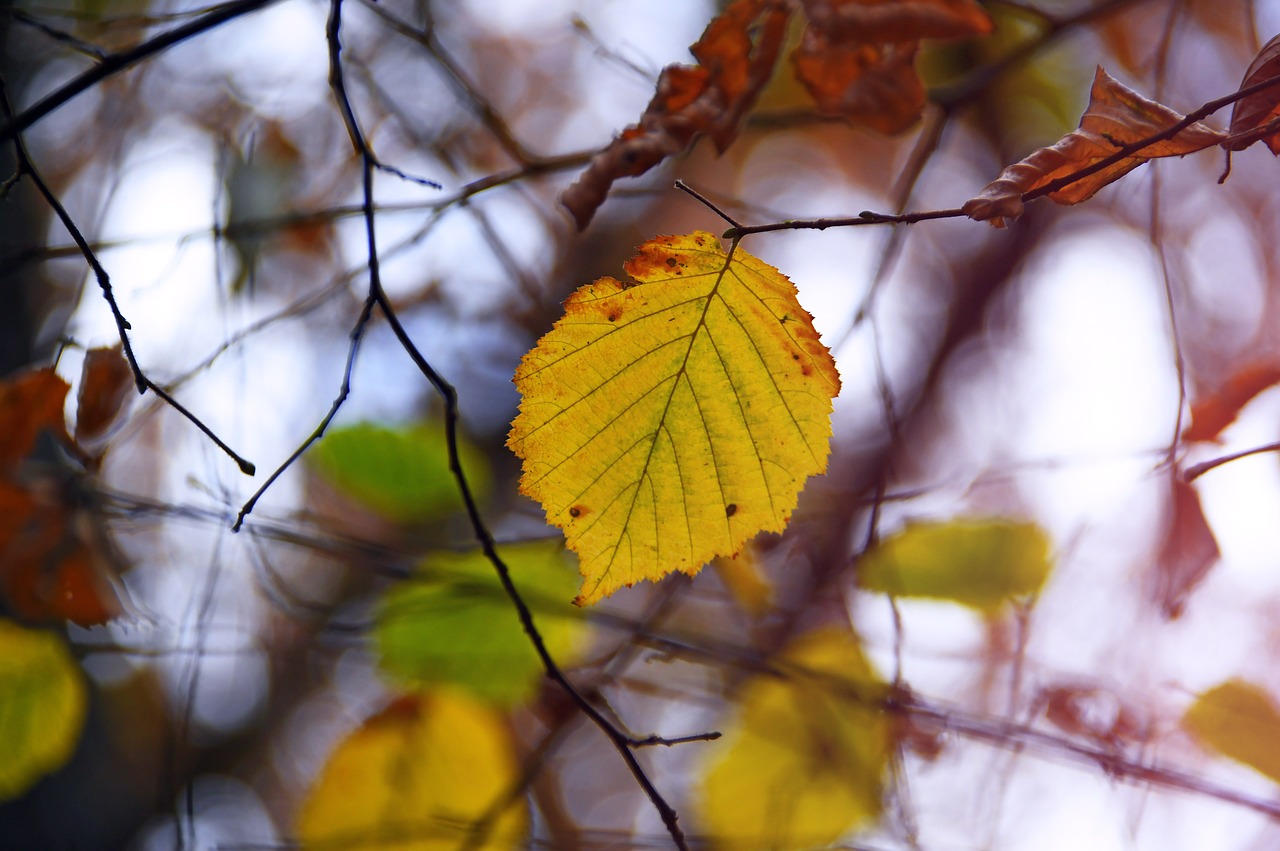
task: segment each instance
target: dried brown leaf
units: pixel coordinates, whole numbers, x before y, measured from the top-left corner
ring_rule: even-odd
[[[121,612],[121,603],[106,578],[107,543],[101,535],[88,533],[88,513],[81,511],[87,493],[78,487],[84,474],[62,454],[78,451],[66,431],[64,409],[69,386],[51,367],[25,371],[0,382],[0,598],[9,611],[31,622],[68,619],[84,627],[102,623]]]
[[[629,127],[607,147],[598,153],[576,182],[563,193],[560,200],[573,216],[580,230],[585,227],[604,200],[613,182],[623,177],[641,175],[666,158],[685,150],[702,135],[709,135],[721,153],[731,144],[743,119],[771,77],[785,36],[789,7],[777,0],[737,0],[713,20],[691,51],[699,62],[698,66],[670,65],[660,75],[655,94],[638,123]]]
[[[861,42],[831,42],[822,32],[810,27],[792,56],[796,77],[807,89],[821,112],[840,116],[888,135],[899,134],[917,121],[925,105],[925,90],[913,66],[919,42],[876,44]]]
[[[925,90],[913,65],[922,38],[955,38],[989,33],[994,25],[987,13],[971,0],[803,0],[809,22],[801,42],[791,56],[797,78],[810,93],[821,112],[839,116],[890,136],[904,131],[919,119],[925,104]]]
[[[1280,114],[1280,84],[1274,87],[1265,89],[1242,99],[1234,104],[1230,126],[1230,132],[1232,136],[1259,129]],[[1239,88],[1243,89],[1280,76],[1280,34],[1268,42],[1257,55],[1246,72]],[[1274,154],[1280,155],[1280,130],[1276,130],[1261,138]],[[1257,141],[1257,137],[1247,137],[1231,143],[1230,150],[1242,150]]]
[[[1198,493],[1191,484],[1175,478],[1166,520],[1166,527],[1156,565],[1154,579],[1154,598],[1163,616],[1170,620],[1180,617],[1192,592],[1204,579],[1221,556],[1216,539],[1204,513]]]
[[[970,219],[987,220],[999,228],[1006,218],[1017,218],[1023,211],[1023,195],[1099,163],[1127,146],[1153,138],[1184,119],[1182,115],[1127,88],[1098,67],[1093,84],[1090,102],[1079,127],[1050,147],[1040,148],[1022,161],[1005,169],[1002,174],[962,207]],[[1197,121],[1170,138],[1156,141],[1101,169],[1048,194],[1057,203],[1069,205],[1085,201],[1102,188],[1153,158],[1185,155],[1220,143],[1225,134]]]
[[[87,352],[82,371],[82,379],[77,398],[77,412],[75,435],[77,442],[92,440],[102,435],[119,414],[133,386],[133,375],[128,363],[122,354],[121,345],[112,347],[96,348]]]

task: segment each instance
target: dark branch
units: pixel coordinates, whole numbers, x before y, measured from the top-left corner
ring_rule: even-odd
[[[0,127],[0,142],[12,139],[52,112],[100,82],[194,36],[202,34],[236,18],[270,5],[276,0],[234,0],[192,21],[174,28],[127,50],[107,55],[102,61],[58,88],[19,114],[6,116]]]

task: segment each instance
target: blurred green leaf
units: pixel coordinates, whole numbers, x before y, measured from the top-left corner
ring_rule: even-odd
[[[394,521],[406,523],[424,522],[441,518],[464,509],[449,464],[444,428],[437,423],[396,428],[366,422],[333,430],[312,450],[309,459],[314,469],[343,495]],[[486,459],[473,445],[459,437],[459,453],[466,476],[474,494],[481,499],[488,489],[489,471]]]
[[[52,632],[27,629],[7,620],[0,620],[0,740],[3,744],[3,756],[0,760],[0,802],[21,796],[42,777],[60,768],[69,759],[80,736],[86,712],[86,690],[78,667],[62,638]]]
[[[510,706],[532,696],[544,671],[489,561],[480,550],[472,553],[435,555],[421,563],[419,576],[389,591],[376,614],[375,636],[383,670],[395,680],[414,685],[454,683],[493,703]],[[585,632],[579,609],[567,603],[577,590],[578,576],[557,539],[502,547],[501,554],[511,571],[514,582],[534,612],[540,632],[550,651],[561,664],[570,664]]]
[[[1258,771],[1280,783],[1280,711],[1267,692],[1258,686],[1240,679],[1233,679],[1202,693],[1184,715],[1182,725],[1205,746]]]
[[[1036,524],[1001,520],[964,520],[960,521],[911,523],[866,554],[859,565],[859,584],[865,589],[902,597],[925,597],[951,601],[992,613],[1011,598],[1037,595],[1052,568],[1048,536]]]

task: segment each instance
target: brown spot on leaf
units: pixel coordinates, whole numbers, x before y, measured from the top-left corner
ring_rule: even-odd
[[[737,506],[735,503],[731,503],[726,506],[726,517],[732,517],[736,514],[737,510]]]
[[[587,513],[588,510],[585,506],[577,505],[569,509],[570,517],[577,518]]]

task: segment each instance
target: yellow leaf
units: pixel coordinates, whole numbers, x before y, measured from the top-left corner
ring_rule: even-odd
[[[879,708],[885,685],[877,679],[852,633],[827,628],[799,638],[776,660],[784,676],[760,675],[748,683],[742,695],[740,723],[711,748],[721,751],[703,780],[700,810],[704,831],[719,848],[803,848],[828,846],[845,834],[877,817],[881,808],[882,780],[892,746],[888,718]]]
[[[1182,725],[1205,745],[1230,758],[1243,763],[1280,783],[1280,711],[1267,692],[1255,685],[1236,678],[1201,694],[1183,717]]]
[[[297,831],[305,849],[432,851],[462,847],[507,849],[524,845],[529,815],[522,799],[508,800],[518,781],[519,769],[510,736],[500,713],[460,693],[442,690],[431,694],[402,698],[369,720],[340,744],[309,793],[299,815]],[[474,831],[481,824],[488,825],[483,837]]]
[[[52,632],[26,629],[10,621],[0,619],[0,740],[3,744],[3,756],[0,760],[0,802],[21,796],[43,776],[61,767],[71,756],[83,726],[86,710],[85,687],[78,668],[63,640]]]
[[[565,314],[523,359],[514,377],[523,400],[507,444],[524,462],[520,491],[542,503],[549,522],[565,530],[567,545],[579,555],[583,584],[575,602],[584,606],[635,582],[681,571],[692,574],[716,555],[733,555],[757,532],[783,530],[807,477],[825,471],[831,433],[830,414],[840,384],[834,362],[797,299],[794,285],[779,272],[739,249],[728,259],[714,235],[700,233],[651,239],[625,267],[635,284],[604,277],[579,289],[565,303]]]

